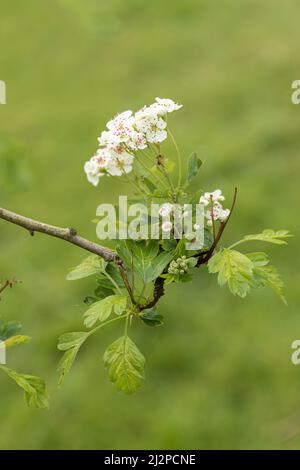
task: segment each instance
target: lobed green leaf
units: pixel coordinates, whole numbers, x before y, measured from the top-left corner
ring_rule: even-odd
[[[122,391],[128,394],[135,392],[140,387],[144,377],[144,370],[145,358],[131,339],[127,336],[123,336],[111,344],[106,350],[103,357],[105,367],[108,369],[109,378],[111,382],[115,383],[118,390]]]
[[[70,332],[63,335],[59,337],[58,342],[58,349],[65,352],[60,361],[58,365],[57,369],[59,373],[59,377],[58,384],[61,385],[64,380],[66,376],[69,372],[75,360],[79,350],[82,345],[89,335],[89,333],[85,332]]]
[[[271,229],[266,229],[262,232],[257,234],[252,234],[244,236],[243,239],[240,240],[232,245],[231,247],[236,246],[242,243],[249,241],[260,241],[281,245],[286,245],[287,243],[285,239],[293,237],[293,235],[287,230],[283,230],[275,231]]]
[[[208,269],[210,273],[218,273],[218,282],[220,286],[222,286],[227,283],[230,290],[233,294],[242,297],[246,296],[250,289],[250,283],[253,273],[253,263],[247,256],[235,250],[223,249],[215,254],[208,262]]]
[[[13,370],[5,366],[1,365],[0,368],[2,370],[20,387],[24,390],[24,394],[25,400],[28,406],[34,406],[38,408],[49,408],[49,398],[46,390],[45,381],[38,377],[26,374],[20,374]]]
[[[163,316],[159,314],[158,313],[156,310],[152,309],[148,309],[143,311],[142,315],[140,315],[141,320],[148,326],[154,327],[155,326],[159,326],[163,325],[164,321],[163,320]]]
[[[111,314],[114,313],[117,315],[121,315],[126,310],[127,302],[127,295],[116,295],[111,295],[97,302],[93,303],[89,309],[85,312],[84,317],[84,323],[87,328],[91,328],[97,321],[103,322],[108,319]]]
[[[107,265],[107,262],[103,260],[103,259],[96,255],[90,255],[77,266],[71,269],[66,278],[68,280],[76,280],[87,277],[94,274],[104,271]]]

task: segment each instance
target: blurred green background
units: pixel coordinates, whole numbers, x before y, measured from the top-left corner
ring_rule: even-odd
[[[151,103],[155,96],[171,97],[185,106],[171,117],[171,127],[185,156],[195,149],[205,161],[198,185],[207,190],[222,188],[229,199],[235,185],[239,188],[238,206],[223,241],[233,242],[245,233],[254,233],[268,227],[290,229],[298,238],[300,149],[300,106],[291,105],[291,82],[300,78],[299,32],[300,14],[298,0],[154,0],[150,2],[134,0],[82,0],[22,1],[0,0],[1,53],[0,58],[0,79],[7,83],[7,104],[0,107],[0,185],[1,206],[62,226],[75,226],[84,236],[95,239],[95,227],[91,222],[99,202],[116,201],[121,188],[108,179],[95,189],[86,180],[82,166],[97,147],[97,137],[108,119],[117,112]],[[9,364],[18,370],[46,377],[51,396],[51,411],[28,410],[23,402],[21,391],[2,374],[0,378],[1,404],[0,448],[26,449],[239,448],[300,448],[300,369],[290,363],[291,342],[300,337],[299,286],[299,251],[297,237],[286,247],[267,246],[273,262],[279,267],[286,282],[289,306],[285,307],[269,290],[257,291],[245,300],[233,297],[227,290],[218,288],[214,277],[201,270],[193,284],[170,286],[159,307],[166,319],[164,328],[135,327],[131,335],[147,358],[147,379],[141,390],[133,396],[123,396],[108,382],[101,358],[105,347],[120,333],[118,324],[94,337],[83,349],[63,388],[56,389],[56,365],[60,356],[56,348],[56,338],[63,332],[82,329],[83,296],[90,291],[91,281],[69,283],[64,280],[67,269],[79,263],[86,254],[77,248],[37,234],[33,239],[21,229],[0,221],[1,247],[0,279],[15,275],[24,282],[5,294],[0,306],[2,317],[8,320],[22,320],[24,331],[33,337],[32,343],[9,352]]]

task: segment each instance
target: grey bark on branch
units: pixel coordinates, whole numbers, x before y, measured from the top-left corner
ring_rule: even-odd
[[[75,229],[71,228],[63,228],[47,224],[15,213],[3,208],[0,208],[0,218],[6,221],[25,228],[32,236],[36,231],[54,237],[59,238],[97,255],[108,261],[118,261],[119,258],[116,252],[110,249],[97,244],[78,235]]]

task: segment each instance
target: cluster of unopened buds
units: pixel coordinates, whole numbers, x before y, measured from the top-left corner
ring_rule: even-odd
[[[107,129],[103,131],[98,139],[99,143],[99,147],[96,153],[90,160],[85,163],[84,168],[88,181],[95,186],[98,185],[100,177],[105,175],[120,176],[131,172],[137,152],[142,151],[153,145],[158,145],[168,137],[166,115],[183,107],[170,99],[162,99],[157,97],[154,103],[149,106],[145,106],[134,114],[130,109],[121,113],[107,123]]]
[[[188,272],[189,264],[186,256],[184,254],[183,256],[176,259],[171,262],[168,269],[168,273],[171,274],[177,275],[180,274],[185,274]]]

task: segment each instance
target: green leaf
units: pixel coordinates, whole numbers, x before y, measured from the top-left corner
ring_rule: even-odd
[[[114,313],[117,315],[121,315],[125,311],[127,304],[127,295],[111,295],[97,302],[93,303],[91,307],[85,312],[84,317],[84,323],[87,328],[90,328],[98,321],[102,322],[108,319],[111,314]]]
[[[24,344],[29,342],[31,339],[29,336],[17,334],[16,333],[20,332],[20,331],[22,327],[21,323],[12,321],[10,322],[5,322],[7,323],[0,322],[0,341],[4,341],[7,348],[10,347],[20,344]]]
[[[104,298],[114,294],[114,290],[111,288],[108,289],[104,287],[100,286],[99,286],[95,289],[94,293],[98,299],[104,299]]]
[[[173,254],[169,252],[163,252],[157,256],[147,268],[144,272],[144,276],[143,278],[146,284],[147,283],[148,283],[159,277],[165,268],[173,258]]]
[[[274,266],[267,266],[269,259],[265,253],[251,253],[246,255],[253,261],[254,265],[253,273],[253,277],[251,281],[251,288],[269,287],[282,299],[283,303],[287,304],[284,294],[284,285],[282,280],[277,270]]]
[[[108,278],[103,275],[103,276],[97,279],[97,281],[96,281],[98,286],[106,290],[112,290],[114,288],[111,282]]]
[[[173,160],[167,159],[164,164],[165,171],[168,173],[172,173],[173,172],[175,168],[175,164]]]
[[[293,236],[288,230],[283,230],[275,231],[271,229],[267,229],[262,232],[263,233],[256,234],[252,234],[244,236],[243,239],[242,239],[235,243],[232,247],[248,241],[260,241],[281,245],[285,245],[288,243],[283,239],[290,238]]]
[[[228,249],[223,249],[211,258],[208,264],[209,272],[214,273],[218,272],[218,281],[220,285],[227,283],[229,288],[233,294],[243,297],[249,292],[250,288],[270,287],[281,299],[286,304],[283,289],[283,283],[275,267],[268,265],[269,261],[268,256],[262,252],[249,253],[245,255],[234,250]]]
[[[84,341],[85,341],[89,334],[88,332],[84,332],[80,331],[82,332],[74,332],[66,333],[62,335],[58,338],[58,346],[57,346],[59,350],[64,351],[70,349],[74,347],[81,346]]]
[[[178,276],[177,276],[173,274],[167,273],[165,274],[161,274],[160,278],[161,277],[165,279],[165,285],[167,285],[177,281],[180,282],[178,279]]]
[[[155,258],[157,257],[159,249],[159,245],[158,240],[142,241],[135,242],[127,240],[127,245],[131,251],[134,261],[134,266],[135,270],[144,283],[149,282],[148,278],[153,278],[153,275],[151,266]],[[131,264],[131,256],[130,258],[130,266]]]
[[[14,321],[3,323],[1,320],[0,325],[0,340],[3,341],[17,334],[22,328],[22,326],[20,322],[14,322]]]
[[[106,270],[105,270],[109,275],[116,283],[119,287],[124,287],[124,283],[119,271],[119,270],[115,264],[113,263],[108,263],[107,267],[106,265]]]
[[[131,271],[132,256],[132,252],[131,254],[132,248],[132,241],[130,240],[120,240],[120,241],[116,248],[117,253],[124,263],[127,269]]]
[[[189,197],[187,201],[187,203],[192,204],[194,205],[199,203],[200,196],[203,194],[203,190],[202,189],[198,189],[197,191],[190,196]]]
[[[38,377],[30,375],[24,374],[20,374],[13,370],[1,365],[0,368],[12,379],[16,382],[18,386],[24,390],[24,394],[25,400],[28,406],[34,406],[38,408],[48,408],[49,406],[48,394],[47,394],[44,380]]]
[[[170,189],[164,190],[157,189],[153,191],[153,192],[148,194],[147,197],[149,199],[163,199],[165,200],[169,198],[170,196]],[[156,165],[155,167],[153,167],[153,168],[155,172],[158,172]]]
[[[98,298],[96,297],[90,296],[86,296],[84,299],[84,303],[88,305],[90,305],[96,302],[97,302]]]
[[[160,241],[161,246],[163,250],[168,252],[172,252],[176,249],[177,243],[175,239],[164,239]]]
[[[146,267],[148,262],[150,262],[157,256],[159,248],[159,245],[157,240],[151,240],[147,241],[144,241],[132,242],[131,246],[133,254],[136,258],[137,259],[141,261],[143,267]]]
[[[59,376],[58,384],[61,385],[64,380],[66,376],[69,372],[74,362],[78,352],[81,346],[90,334],[86,332],[72,332],[61,335],[58,341],[58,350],[66,351],[59,362],[57,369],[60,375]]]
[[[108,369],[109,378],[111,382],[115,383],[118,390],[122,391],[128,394],[135,392],[140,386],[144,378],[144,370],[145,358],[131,339],[127,336],[123,336],[111,344],[106,350],[103,357],[105,367]]]
[[[79,347],[75,347],[70,349],[65,352],[58,364],[57,369],[57,370],[59,374],[58,385],[60,386],[63,382],[70,371],[72,367],[77,355],[80,348],[80,345]]]
[[[284,284],[277,270],[274,266],[267,266],[263,267],[259,267],[255,268],[254,273],[254,282],[258,282],[265,286],[269,287],[280,297],[283,302],[287,305],[286,299],[284,295]]]
[[[221,286],[227,283],[230,290],[233,294],[242,297],[246,296],[250,289],[250,284],[253,274],[254,263],[247,256],[235,250],[223,249],[215,254],[208,262],[208,269],[210,273],[218,273],[218,282]]]
[[[140,317],[143,322],[147,325],[152,327],[156,326],[160,326],[163,325],[163,316],[159,314],[158,313],[157,311],[153,309],[148,309],[150,310],[144,310],[142,315]]]
[[[87,277],[96,273],[102,272],[106,269],[107,262],[103,260],[103,259],[96,255],[91,255],[76,267],[72,269],[68,274],[66,278],[68,280],[75,280]]]
[[[173,253],[174,259],[175,259],[184,255],[185,255],[186,251],[185,244],[186,246],[186,240],[183,238],[181,238],[178,242],[176,247]]]
[[[189,267],[190,268],[192,268],[196,266],[197,264],[197,258],[195,257],[189,257],[191,258],[187,258],[187,260],[186,260]]]
[[[255,266],[264,266],[268,264],[269,263],[269,259],[266,253],[262,252],[254,252],[252,253],[247,253],[246,256],[252,261]]]
[[[143,182],[152,193],[156,188],[156,187],[149,178],[144,177],[143,180]]]
[[[202,248],[202,250],[203,250],[207,249],[211,247],[213,242],[213,236],[211,232],[206,228],[204,228],[204,244]]]
[[[202,164],[202,162],[198,156],[194,151],[190,156],[188,160],[187,177],[187,184],[189,184],[197,175]]]
[[[31,338],[29,336],[21,335],[14,335],[16,336],[12,336],[4,341],[5,345],[7,348],[15,346],[21,344],[25,344],[29,342],[30,342]]]
[[[132,261],[130,256],[133,256],[134,269],[140,279],[146,284],[158,277],[172,258],[172,254],[169,252],[165,252],[158,254],[159,250],[159,244],[158,240],[142,241],[138,241],[126,240],[126,243],[121,244],[117,249],[118,254],[122,259],[129,270],[131,270]]]
[[[188,273],[180,274],[181,273],[177,274],[165,273],[167,274],[161,274],[160,278],[161,277],[165,279],[165,284],[167,285],[173,283],[171,282],[182,283],[187,283],[192,281],[193,277],[192,275]]]

